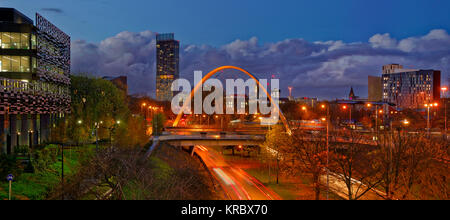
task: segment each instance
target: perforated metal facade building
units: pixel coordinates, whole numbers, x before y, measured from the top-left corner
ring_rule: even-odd
[[[16,146],[29,146],[44,143],[48,140],[52,126],[58,118],[63,118],[70,110],[70,37],[37,13],[35,26],[32,20],[16,10],[9,8],[0,8],[0,148],[2,153],[13,153]]]

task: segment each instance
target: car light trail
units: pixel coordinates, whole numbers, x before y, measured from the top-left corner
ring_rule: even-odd
[[[225,174],[221,168],[214,168],[213,170],[219,177],[220,178],[225,182],[225,184],[232,187],[239,199],[240,200],[242,200],[242,198],[235,186],[235,182]]]

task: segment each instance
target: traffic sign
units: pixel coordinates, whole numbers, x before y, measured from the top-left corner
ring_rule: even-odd
[[[13,181],[14,177],[12,174],[9,174],[6,179],[8,180],[6,181]]]

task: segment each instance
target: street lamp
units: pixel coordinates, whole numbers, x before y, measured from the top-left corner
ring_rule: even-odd
[[[349,109],[349,126],[351,124],[352,120],[352,112],[351,108],[346,105],[345,105],[342,107],[344,111],[348,109]]]
[[[446,92],[448,91],[448,87],[442,87],[441,90],[442,90],[444,106],[444,129],[445,139],[447,139],[447,107]]]
[[[429,104],[425,104],[425,106],[427,109],[427,130],[429,138],[431,133],[431,131],[430,124],[431,126],[430,121],[430,109],[434,107],[438,107],[438,103],[427,103]]]
[[[406,119],[404,119],[402,123],[406,126],[407,126],[411,123]]]
[[[327,114],[326,118],[322,118],[322,121],[326,121],[327,124],[326,129],[326,139],[327,157],[327,162],[326,166],[327,174],[327,201],[329,197],[329,125],[330,117],[329,110],[329,106],[322,104],[321,107],[322,109],[326,109],[327,113]]]

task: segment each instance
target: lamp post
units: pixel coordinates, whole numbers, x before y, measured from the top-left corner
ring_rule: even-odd
[[[99,150],[98,139],[98,131],[100,124],[101,123],[96,122],[94,126],[95,126],[94,129],[95,127],[96,142],[96,150],[98,151]]]
[[[145,103],[144,102],[141,106],[141,114],[144,114],[144,118],[146,121],[146,112],[144,112],[144,108],[145,108],[147,104]]]
[[[430,125],[431,127],[430,118],[430,109],[434,107],[438,107],[438,104],[437,103],[431,104],[433,103],[427,103],[429,104],[425,104],[425,106],[427,109],[427,131],[429,139],[431,136],[431,129]]]
[[[349,126],[351,130],[351,126],[350,126],[352,119],[352,114],[351,107],[349,107],[346,105],[345,104],[342,108],[344,111],[348,109],[349,111]]]
[[[329,106],[325,105],[321,105],[322,109],[326,109],[327,113],[326,119],[325,119],[327,124],[326,129],[326,138],[327,160],[326,164],[327,178],[327,192],[326,197],[328,201],[329,197],[329,125],[330,119],[329,110]]]
[[[445,140],[447,140],[447,107],[446,92],[448,91],[448,87],[442,87],[442,89],[441,89],[443,94],[444,110],[444,130]]]

